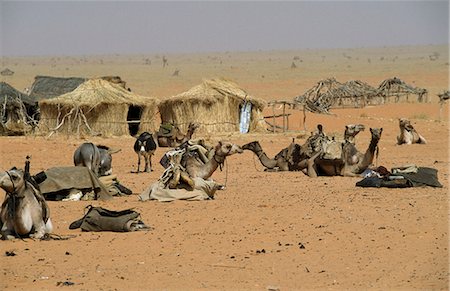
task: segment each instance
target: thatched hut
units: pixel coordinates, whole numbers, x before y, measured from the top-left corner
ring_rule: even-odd
[[[249,132],[262,131],[266,131],[267,129],[262,112],[267,103],[263,100],[252,97],[235,83],[231,81],[223,79],[211,79],[209,80],[204,80],[202,84],[196,86],[185,92],[160,102],[159,109],[162,123],[171,123],[179,127],[181,131],[186,131],[189,123],[194,121],[200,125],[198,132],[232,132],[239,131],[240,111],[246,100],[252,104]]]
[[[379,95],[384,98],[385,102],[389,101],[388,99],[393,97],[395,102],[405,101],[409,101],[409,95],[417,95],[417,102],[427,102],[427,95],[428,91],[422,88],[414,87],[405,83],[405,82],[398,78],[394,77],[394,78],[384,80],[380,85],[377,90]]]
[[[135,135],[144,131],[154,131],[156,127],[155,117],[157,113],[157,108],[158,100],[154,98],[140,96],[128,91],[121,86],[102,79],[90,79],[79,86],[73,91],[51,99],[46,99],[39,102],[41,117],[39,124],[39,128],[43,133],[48,132],[64,132],[68,134],[83,134],[110,136]]]
[[[33,102],[29,96],[17,90],[10,85],[4,82],[0,82],[0,135],[21,135],[30,132],[35,125],[35,121],[32,116],[37,112],[37,105]]]
[[[41,101],[39,100],[54,98],[61,95],[72,91],[78,87],[81,84],[87,80],[87,78],[73,77],[62,77],[40,76],[36,76],[34,81],[30,89],[30,97],[37,102]]]

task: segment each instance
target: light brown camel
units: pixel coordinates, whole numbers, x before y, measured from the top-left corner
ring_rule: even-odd
[[[424,137],[419,134],[414,128],[409,120],[405,118],[400,118],[399,120],[400,134],[397,138],[397,143],[398,145],[405,144],[409,145],[414,143],[421,144],[426,144],[427,142]]]
[[[2,239],[11,239],[18,237],[28,236],[32,238],[40,239],[46,234],[52,232],[52,224],[49,215],[49,208],[42,194],[31,182],[26,180],[23,171],[14,168],[0,174],[0,188],[4,189],[6,193],[5,199],[2,204],[0,213],[1,223],[1,231]]]
[[[192,179],[198,177],[206,180],[210,178],[213,173],[215,172],[218,167],[223,165],[225,161],[226,157],[238,153],[242,153],[243,151],[241,147],[235,144],[229,142],[225,142],[219,141],[214,150],[214,154],[208,162],[204,163],[192,156],[186,156],[183,162],[185,166],[187,172]]]
[[[172,136],[162,136],[158,134],[157,140],[159,148],[160,147],[177,147],[184,143],[185,142],[191,139],[193,134],[198,127],[199,129],[199,124],[191,122],[188,127],[186,134],[181,133],[181,132],[178,127],[174,126],[173,132]]]
[[[349,142],[344,142],[342,152],[342,158],[333,160],[320,158],[320,155],[317,156],[312,167],[308,167],[307,175],[311,177],[324,176],[352,176],[350,177],[358,176],[372,164],[383,129],[381,128],[370,128],[371,136],[371,140],[367,150],[364,154],[358,152],[353,143]]]

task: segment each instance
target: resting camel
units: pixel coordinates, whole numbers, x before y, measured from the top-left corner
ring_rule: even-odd
[[[334,147],[339,147],[339,154],[340,156],[342,146],[327,137],[323,131],[323,127],[320,123],[317,127],[317,131],[310,136],[304,144],[300,146],[293,141],[288,147],[283,149],[272,159],[269,158],[262,148],[258,141],[251,142],[242,146],[242,149],[254,152],[267,171],[297,171],[302,170],[308,167],[308,160],[312,158],[317,158],[316,153],[322,150],[327,142],[329,148],[332,142],[338,145]],[[358,124],[350,124],[345,127],[344,138],[345,140],[354,143],[355,136],[360,132],[364,130],[364,125]]]
[[[49,208],[44,198],[38,189],[29,181],[25,179],[23,171],[14,168],[10,170],[0,174],[0,187],[6,191],[5,199],[1,207],[0,215],[1,223],[1,231],[2,239],[12,239],[16,237],[28,236],[32,238],[40,239],[46,234],[52,232],[52,224],[49,215]]]
[[[272,159],[269,158],[262,148],[258,141],[253,141],[242,146],[242,150],[249,150],[255,153],[259,159],[261,163],[266,169],[268,171],[293,171],[297,170],[297,164],[301,158],[300,155],[300,146],[293,141],[289,146],[283,149]]]
[[[199,124],[191,122],[188,127],[186,134],[182,134],[178,127],[174,126],[174,127],[172,136],[162,136],[158,134],[157,140],[159,148],[160,147],[177,147],[184,143],[185,142],[191,139],[193,134],[198,127],[199,129]]]
[[[426,144],[427,142],[424,137],[419,134],[414,128],[409,120],[405,118],[400,118],[399,120],[400,134],[397,138],[397,143],[398,145],[405,144],[409,145],[414,143],[421,144]]]
[[[316,158],[312,167],[308,167],[307,175],[311,177],[324,176],[349,176],[351,177],[358,176],[372,164],[383,129],[381,128],[370,128],[371,136],[371,140],[367,150],[364,154],[360,153],[351,142],[345,141],[342,147],[342,159],[324,159],[319,156]]]
[[[192,179],[198,177],[205,180],[209,179],[219,166],[221,167],[224,164],[226,157],[238,153],[242,153],[243,151],[241,147],[235,144],[229,142],[225,142],[219,141],[214,149],[214,153],[212,157],[208,162],[204,163],[200,162],[199,160],[192,156],[186,156],[184,160],[185,167],[187,172]]]

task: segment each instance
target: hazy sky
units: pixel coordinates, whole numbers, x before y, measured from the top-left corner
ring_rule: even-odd
[[[449,1],[342,1],[240,2],[184,1],[180,2],[128,1],[117,2],[101,1],[48,1],[10,1],[0,0],[1,54],[5,56],[32,55],[79,55],[125,53],[152,53],[230,51],[243,51],[316,48],[340,48],[430,44],[444,44],[449,42]]]

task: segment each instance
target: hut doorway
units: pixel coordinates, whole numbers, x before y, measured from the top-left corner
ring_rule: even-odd
[[[142,107],[140,106],[131,105],[128,110],[127,119],[129,131],[130,135],[133,136],[137,135],[139,128],[142,111]]]

